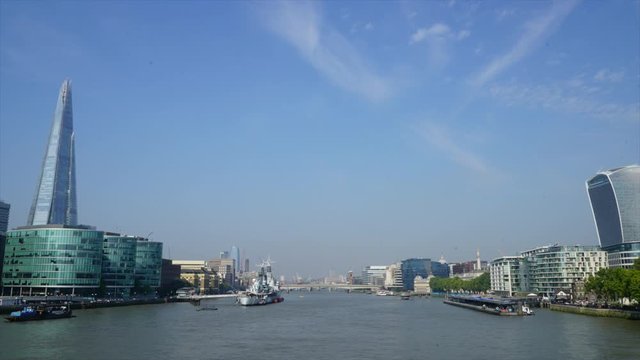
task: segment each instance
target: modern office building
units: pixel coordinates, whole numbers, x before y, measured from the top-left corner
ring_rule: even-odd
[[[385,278],[388,266],[382,265],[372,265],[366,266],[362,273],[362,283],[366,285],[372,285],[382,287],[385,285]]]
[[[248,272],[252,271],[250,269],[250,262],[248,258],[245,258],[244,263],[244,272]]]
[[[8,229],[10,210],[10,204],[0,201],[0,233],[5,233],[9,230]]]
[[[228,259],[230,256],[228,251],[221,251],[220,254],[220,259]]]
[[[235,271],[238,275],[242,270],[241,268],[240,255],[240,250],[237,246],[232,246],[230,255],[233,260],[234,258],[235,264]]]
[[[71,86],[70,80],[65,80],[60,90],[51,130],[42,165],[41,173],[28,218],[28,226],[52,224],[77,225],[77,212],[75,166],[74,139]]]
[[[555,245],[549,245],[521,252],[519,256],[503,256],[492,261],[489,266],[490,272],[491,290],[502,295],[512,296],[519,292],[531,292],[548,296],[551,296],[561,291],[569,294],[576,283],[583,282],[588,278],[607,266],[607,253],[598,246],[585,246],[575,245],[571,246]]]
[[[598,237],[601,248],[608,252],[609,267],[617,267],[630,268],[635,260],[640,257],[640,165],[631,165],[600,172],[585,182]]]
[[[439,261],[435,262],[431,262],[431,268],[430,275],[432,275],[438,277],[449,277],[450,272],[450,268],[446,261],[442,256]]]
[[[3,273],[2,271],[3,267],[4,253],[6,237],[6,233],[8,229],[9,218],[10,212],[10,204],[0,201],[0,295],[2,290],[2,283]]]
[[[37,226],[27,226],[8,231],[4,259],[3,278],[4,294],[12,296],[21,295],[69,294],[89,295],[97,290],[100,281],[103,251],[103,232],[88,226],[50,225],[41,225]]]
[[[427,258],[412,258],[401,261],[402,278],[403,286],[404,290],[414,290],[414,281],[415,277],[419,275],[423,278],[427,278],[428,276],[432,274],[431,267],[431,260]]]
[[[556,294],[560,291],[567,293],[571,292],[572,288],[577,282],[584,281],[590,276],[594,275],[601,269],[607,267],[607,252],[602,250],[599,246],[562,246],[556,245],[543,248],[545,250],[536,252],[523,258],[528,267],[529,279],[529,283],[528,287],[523,287],[522,291],[530,291],[539,294],[552,295]]]
[[[142,289],[156,289],[160,286],[162,263],[162,243],[160,242],[148,241],[150,240],[140,237],[136,237],[136,254],[135,269],[134,273],[136,286]]]
[[[523,260],[523,256],[503,256],[491,261],[489,268],[490,276],[491,290],[502,295],[513,296],[517,291],[522,291],[521,284],[521,276],[520,267]]]
[[[111,297],[128,297],[135,285],[136,251],[138,238],[114,233],[105,233],[103,243],[102,272],[102,281],[106,289],[106,296]]]
[[[403,282],[402,263],[398,262],[400,263],[395,263],[388,266],[386,271],[385,278],[385,288],[390,289],[403,289]]]

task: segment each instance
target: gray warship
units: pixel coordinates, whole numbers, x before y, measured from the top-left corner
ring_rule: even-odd
[[[267,260],[261,264],[258,276],[248,290],[238,296],[237,301],[240,305],[246,306],[263,305],[282,302],[284,298],[280,296],[279,283],[273,278],[270,260]]]

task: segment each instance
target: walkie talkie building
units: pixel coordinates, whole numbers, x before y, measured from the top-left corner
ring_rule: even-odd
[[[600,246],[609,253],[609,267],[630,267],[640,255],[640,166],[632,165],[600,172],[586,182],[587,190],[595,223]]]

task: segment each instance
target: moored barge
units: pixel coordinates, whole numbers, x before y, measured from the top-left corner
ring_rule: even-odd
[[[488,298],[479,296],[459,295],[449,295],[443,302],[446,304],[462,307],[494,315],[507,316],[517,316],[534,315],[534,312],[520,301],[504,298]]]

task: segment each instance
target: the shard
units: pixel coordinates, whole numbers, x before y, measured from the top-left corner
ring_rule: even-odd
[[[71,87],[71,80],[65,80],[61,86],[48,143],[42,164],[42,168],[36,192],[28,219],[28,225],[62,224],[69,225],[77,225],[77,213],[75,167],[74,138]]]

